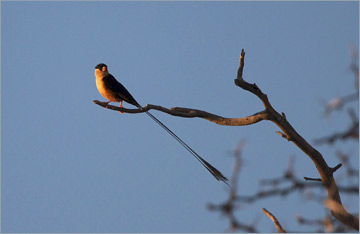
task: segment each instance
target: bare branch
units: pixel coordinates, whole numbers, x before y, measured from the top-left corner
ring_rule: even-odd
[[[339,163],[338,165],[333,168],[331,168],[331,172],[333,173],[337,170],[342,166],[342,163]]]
[[[263,213],[271,219],[277,229],[278,233],[286,233],[286,231],[284,230],[279,222],[274,215],[273,215],[268,211],[264,208],[262,208]]]
[[[317,181],[321,182],[321,179],[319,178],[314,178],[304,177],[305,180],[310,181]]]
[[[358,140],[359,136],[359,120],[353,109],[349,109],[348,112],[349,115],[352,121],[352,123],[348,128],[347,130],[340,132],[335,133],[329,136],[324,137],[320,138],[314,140],[314,143],[319,145],[322,144],[326,143],[329,144],[333,144],[335,141],[340,140],[353,139]]]
[[[300,136],[283,115],[279,114],[271,105],[266,94],[263,93],[255,84],[251,84],[245,81],[242,76],[244,63],[240,63],[238,70],[238,75],[235,80],[235,84],[243,89],[248,91],[252,93],[258,97],[262,102],[268,115],[269,120],[276,124],[280,128],[284,134],[290,138],[292,142],[306,154],[314,163],[320,175],[322,183],[326,189],[329,199],[334,200],[341,205],[341,201],[338,189],[332,174],[332,170],[327,164],[322,155],[314,148],[303,138]],[[359,231],[359,219],[353,216],[353,219],[343,219],[344,215],[338,213],[334,210],[330,209],[331,213],[341,222]],[[245,54],[243,50],[240,56],[240,60],[244,59]],[[347,214],[350,216],[352,214]]]
[[[123,108],[111,105],[109,105],[105,102],[101,102],[97,100],[95,100],[92,102],[105,108],[126,113],[134,114],[138,113],[142,113],[152,109],[153,110],[157,110],[174,116],[188,118],[195,118],[195,117],[204,119],[220,125],[235,126],[242,126],[254,124],[263,120],[267,119],[267,113],[264,111],[259,112],[247,117],[239,118],[228,118],[217,115],[204,111],[200,110],[181,107],[175,107],[168,109],[164,107],[156,105],[147,104],[142,110],[138,109],[131,109]]]
[[[318,219],[307,219],[299,215],[295,215],[296,219],[297,220],[299,224],[306,225],[315,226],[319,226],[319,225],[323,227],[327,233],[330,233],[334,231],[333,222],[334,224],[334,219],[330,219],[332,218],[330,216],[326,216],[322,218]],[[317,231],[315,232],[324,232],[321,230]],[[341,225],[344,227],[347,227],[345,226]],[[342,232],[344,232],[343,230]]]

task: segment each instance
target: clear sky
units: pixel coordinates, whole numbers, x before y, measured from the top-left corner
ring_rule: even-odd
[[[227,218],[207,210],[207,203],[218,203],[226,199],[228,190],[225,185],[217,181],[184,149],[162,129],[144,114],[122,114],[93,105],[92,100],[106,101],[95,88],[94,67],[101,62],[106,63],[110,72],[123,84],[141,104],[154,104],[166,107],[180,106],[200,109],[228,117],[244,117],[264,109],[256,97],[234,85],[240,52],[243,47],[246,53],[244,75],[246,80],[259,86],[279,112],[284,112],[292,125],[308,141],[347,128],[349,116],[338,114],[327,120],[323,118],[321,101],[353,92],[353,76],[348,68],[351,60],[348,48],[353,43],[358,49],[359,37],[359,6],[357,2],[82,2],[1,2],[1,8],[1,216],[2,232],[222,232],[228,225]],[[243,127],[229,127],[219,126],[201,119],[185,119],[151,111],[196,151],[225,175],[230,177],[233,163],[231,151],[241,139],[245,139],[244,162],[239,179],[239,194],[246,195],[256,193],[260,179],[280,176],[286,168],[291,156],[295,156],[295,170],[298,176],[318,177],[316,169],[309,158],[293,145],[274,133],[279,129],[270,122],[261,122],[255,125]],[[274,231],[273,225],[261,211],[262,206],[277,216],[285,228],[292,230],[312,230],[297,225],[293,215],[298,214],[310,218],[322,217],[327,211],[320,206],[294,196],[289,198],[267,199],[256,205],[245,206],[236,214],[243,223],[257,222],[259,231]],[[330,166],[335,166],[339,161],[334,155],[335,149],[342,149],[338,143],[332,148],[322,146],[317,148],[324,156]],[[345,152],[353,152],[353,165],[358,165],[358,143],[346,144]],[[348,200],[343,203],[352,212],[358,212],[358,201]]]

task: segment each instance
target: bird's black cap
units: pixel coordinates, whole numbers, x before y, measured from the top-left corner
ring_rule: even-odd
[[[103,67],[106,67],[107,69],[107,65],[103,63],[99,63],[101,64],[96,65],[95,69],[100,69],[101,71]]]

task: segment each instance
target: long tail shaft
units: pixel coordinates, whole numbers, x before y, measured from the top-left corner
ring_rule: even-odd
[[[157,118],[147,111],[148,112],[144,112],[159,125],[166,131],[176,140],[187,150],[207,169],[218,181],[222,181],[226,183],[227,184],[228,179],[219,171],[209,163],[206,161],[201,157],[189,146],[184,142],[174,133],[159,120]]]

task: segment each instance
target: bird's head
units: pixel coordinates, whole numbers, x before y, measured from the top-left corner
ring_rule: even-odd
[[[108,75],[109,75],[109,73],[107,69],[107,65],[103,63],[98,64],[95,68],[95,73],[94,71],[95,77],[97,77],[102,78]]]

